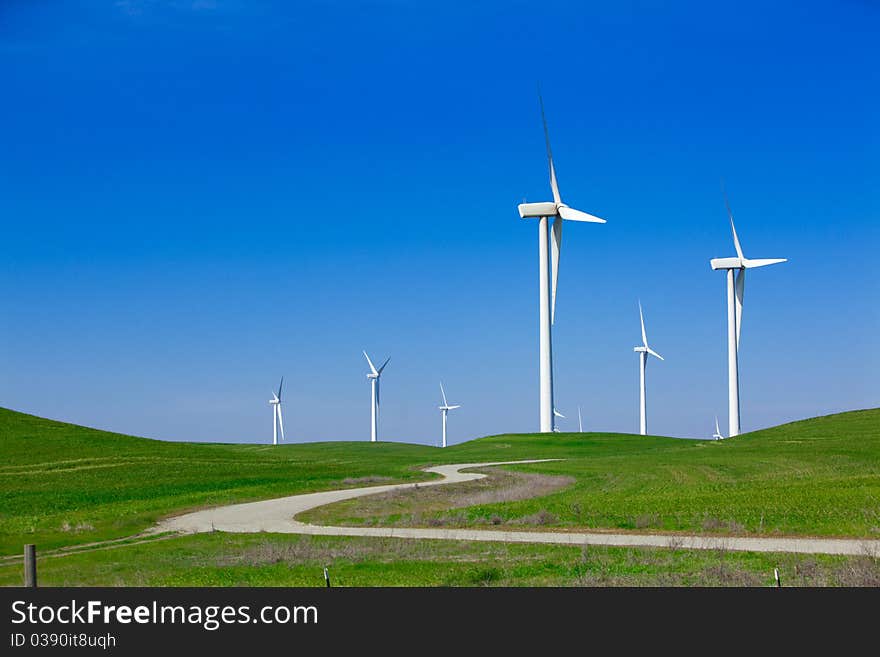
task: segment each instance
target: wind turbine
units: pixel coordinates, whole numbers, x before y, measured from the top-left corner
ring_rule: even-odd
[[[715,431],[712,437],[712,438],[716,440],[720,440],[724,438],[724,437],[725,436],[721,435],[717,416],[715,418]]]
[[[647,357],[649,354],[654,356],[662,361],[663,357],[649,347],[646,334],[642,308],[639,300],[639,309],[641,326],[642,346],[634,347],[634,352],[639,353],[640,369],[640,435],[647,435],[646,406],[646,373]]]
[[[441,381],[440,386],[443,402],[443,406],[438,407],[442,415],[442,446],[444,449],[447,445],[447,419],[448,411],[460,408],[460,405],[449,405]]]
[[[522,203],[517,207],[521,218],[539,218],[539,322],[540,330],[539,353],[540,409],[540,432],[552,432],[555,426],[554,415],[552,348],[551,327],[555,320],[555,308],[561,246],[563,220],[593,223],[606,223],[605,220],[572,208],[561,201],[542,98],[539,91],[539,100],[549,166],[550,185],[554,200],[550,202]],[[553,217],[552,232],[549,228],[549,217]],[[548,248],[548,231],[550,244]]]
[[[554,418],[558,417],[559,418],[565,419],[565,416],[554,407],[553,410],[553,414]],[[555,425],[555,420],[554,420],[553,432],[560,432],[560,428],[559,430]]]
[[[579,433],[583,433],[583,427],[582,422],[581,409],[579,405],[578,406],[578,417]]]
[[[378,423],[380,396],[380,377],[384,369],[390,360],[390,356],[377,371],[366,352],[363,352],[371,371],[367,374],[367,378],[371,380],[371,442],[376,442],[378,439]]]
[[[738,377],[738,350],[739,346],[746,270],[786,262],[788,259],[749,259],[744,256],[735,228],[732,212],[725,192],[722,187],[737,256],[733,257],[711,259],[710,264],[713,270],[727,270],[728,360],[729,388],[729,429],[728,433],[730,437],[738,435],[740,431],[739,382]]]
[[[273,445],[278,445],[278,432],[280,427],[281,440],[284,441],[284,432],[281,405],[281,398],[283,383],[283,376],[282,376],[277,393],[273,391],[272,394],[272,399],[269,400],[269,405],[273,407]]]

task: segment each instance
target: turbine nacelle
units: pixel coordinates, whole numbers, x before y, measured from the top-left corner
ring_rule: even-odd
[[[767,266],[782,263],[787,261],[787,259],[752,259],[736,257],[729,257],[725,258],[715,258],[710,260],[710,264],[713,270],[722,270],[735,269],[742,270]]]
[[[539,202],[535,203],[525,203],[518,205],[518,211],[522,219],[531,218],[558,217],[567,220],[591,223],[606,223],[606,220],[572,208],[563,203],[545,202]]]

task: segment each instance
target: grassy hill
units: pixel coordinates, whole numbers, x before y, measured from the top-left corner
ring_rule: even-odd
[[[540,514],[542,525],[726,532],[877,536],[880,532],[880,409],[850,412],[788,424],[723,441],[691,441],[620,434],[526,434],[489,437],[444,449],[396,443],[340,442],[281,446],[172,443],[119,435],[0,409],[0,554],[17,554],[25,542],[36,542],[42,549],[130,535],[151,525],[159,517],[180,510],[331,488],[427,478],[417,469],[427,464],[534,458],[561,458],[565,461],[516,467],[520,470],[572,476],[576,483],[547,497],[455,510],[456,523],[512,522]]]

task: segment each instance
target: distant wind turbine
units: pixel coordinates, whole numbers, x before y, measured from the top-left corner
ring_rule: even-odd
[[[378,439],[378,425],[380,397],[380,377],[384,369],[390,360],[390,356],[380,368],[376,369],[366,352],[363,352],[371,371],[367,374],[367,378],[371,380],[371,442],[376,442]]]
[[[715,418],[715,431],[712,437],[716,440],[720,440],[724,438],[724,437],[720,432],[720,430],[717,415]]]
[[[788,259],[749,259],[745,257],[738,238],[730,205],[722,186],[722,190],[729,218],[737,257],[732,257],[711,259],[710,264],[713,270],[727,270],[728,363],[729,385],[729,437],[740,434],[740,418],[738,364],[738,351],[740,339],[745,277],[746,270],[785,262]]]
[[[539,353],[540,411],[540,432],[552,432],[555,426],[554,413],[552,350],[552,325],[555,319],[555,308],[561,246],[563,220],[593,223],[606,223],[604,219],[571,208],[562,201],[558,185],[542,98],[539,91],[539,99],[549,166],[550,185],[554,200],[550,202],[522,203],[517,207],[521,218],[539,218],[539,322],[540,330]],[[550,216],[554,218],[551,232],[548,221]],[[550,235],[551,246],[548,250],[548,231]]]
[[[646,373],[647,357],[649,354],[654,356],[662,361],[663,357],[649,347],[647,340],[642,308],[639,300],[639,308],[641,328],[642,342],[641,346],[634,347],[634,352],[639,353],[640,371],[640,435],[647,435],[646,404]]]
[[[442,415],[442,446],[444,449],[447,445],[447,416],[449,411],[459,408],[462,405],[449,405],[441,381],[440,386],[443,402],[443,406],[438,407]]]
[[[269,405],[273,407],[273,445],[278,445],[278,433],[280,428],[281,440],[284,441],[284,433],[282,413],[282,403],[281,399],[283,383],[283,376],[282,376],[277,393],[273,391],[272,394],[272,399],[269,400]]]
[[[565,419],[566,416],[565,416],[554,407],[553,410],[553,414],[554,418],[558,417],[559,418]],[[555,426],[555,420],[553,430],[555,432],[560,432],[559,428]]]

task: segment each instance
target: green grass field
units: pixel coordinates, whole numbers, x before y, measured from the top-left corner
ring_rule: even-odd
[[[174,443],[125,436],[53,421],[0,409],[0,554],[19,555],[23,543],[36,543],[41,550],[128,536],[147,528],[162,516],[193,508],[334,488],[428,478],[419,468],[431,464],[545,458],[565,459],[557,462],[517,466],[513,470],[566,477],[574,482],[540,497],[451,508],[372,508],[366,515],[354,505],[344,503],[312,512],[325,521],[358,523],[397,522],[408,524],[490,526],[504,524],[748,534],[830,535],[880,537],[880,409],[850,412],[792,423],[718,442],[613,434],[529,434],[488,437],[444,449],[396,443],[340,442],[277,446]],[[180,541],[209,542],[217,537],[192,537],[46,560],[65,582],[64,564],[127,560],[147,551],[162,555]],[[540,555],[547,547],[521,546],[516,549]],[[2,581],[14,584],[17,577],[4,568]],[[443,580],[435,573],[430,581]]]

